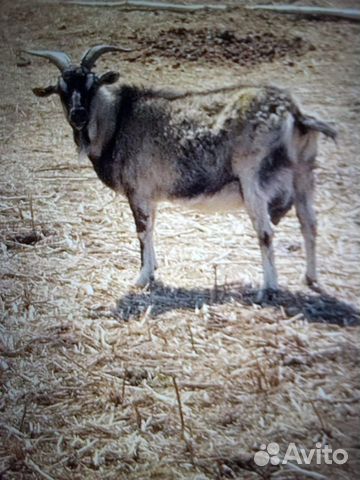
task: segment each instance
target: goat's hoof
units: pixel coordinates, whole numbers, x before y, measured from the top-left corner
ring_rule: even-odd
[[[305,275],[305,282],[307,286],[312,287],[312,285],[316,285],[317,284],[317,280],[316,277],[313,277],[309,275]]]
[[[137,288],[141,288],[142,289],[148,286],[153,282],[154,282],[154,275],[144,275],[140,274],[140,275],[137,279],[134,286]]]
[[[325,293],[324,288],[319,284],[317,280],[310,277],[306,275],[305,280],[306,284],[309,288],[315,292],[320,294]]]
[[[257,294],[255,299],[255,303],[262,305],[265,304],[270,303],[274,301],[279,291],[277,288],[262,288]]]

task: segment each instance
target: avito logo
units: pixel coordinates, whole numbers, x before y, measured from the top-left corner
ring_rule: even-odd
[[[308,465],[312,463],[321,464],[333,464],[341,465],[346,463],[348,459],[348,453],[343,449],[338,449],[334,450],[328,445],[323,445],[320,443],[316,443],[315,447],[307,451],[303,448],[299,448],[295,443],[290,443],[287,448],[286,452],[283,457],[280,457],[280,446],[275,441],[268,444],[262,444],[259,451],[254,454],[254,463],[259,466],[264,466],[269,463],[273,465],[285,464],[291,461],[295,462],[300,465],[303,464]]]

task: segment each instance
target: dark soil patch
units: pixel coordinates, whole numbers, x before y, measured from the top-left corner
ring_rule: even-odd
[[[294,57],[298,57],[310,50],[315,50],[314,46],[306,42],[299,36],[291,37],[277,36],[269,32],[259,33],[249,32],[242,36],[231,30],[212,30],[208,29],[194,30],[183,28],[173,28],[168,30],[161,30],[155,39],[147,39],[142,42],[145,49],[145,56],[171,57],[178,60],[185,60],[194,62],[200,59],[210,62],[229,61],[244,66],[251,66],[265,62],[272,62],[282,58],[289,57],[289,64]]]
[[[34,230],[29,231],[24,231],[9,235],[5,240],[5,244],[8,249],[13,249],[24,245],[31,246],[37,245],[36,244],[41,241],[46,237],[50,235],[51,233],[45,230],[40,231]]]

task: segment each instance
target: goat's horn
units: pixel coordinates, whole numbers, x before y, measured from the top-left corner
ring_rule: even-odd
[[[83,56],[81,60],[81,65],[86,68],[90,70],[94,65],[97,59],[103,54],[107,52],[118,51],[122,51],[129,52],[133,50],[122,47],[117,47],[109,45],[99,45],[91,48],[86,51]]]
[[[25,50],[26,53],[37,56],[46,58],[51,62],[57,66],[61,72],[71,64],[71,60],[69,56],[63,52],[58,51],[38,50]]]

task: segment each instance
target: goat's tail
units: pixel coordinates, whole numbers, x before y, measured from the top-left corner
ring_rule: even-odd
[[[336,142],[337,133],[336,130],[327,123],[323,121],[319,120],[312,116],[304,114],[298,111],[296,117],[296,124],[300,131],[300,132],[304,134],[311,130],[323,133],[325,136],[329,137]]]

